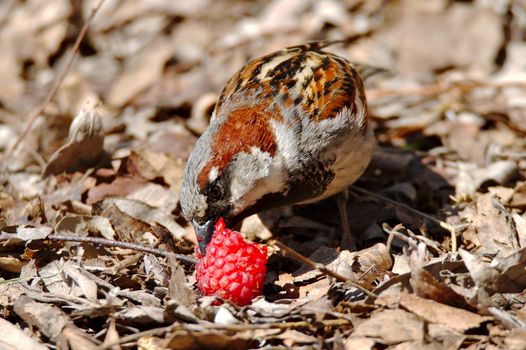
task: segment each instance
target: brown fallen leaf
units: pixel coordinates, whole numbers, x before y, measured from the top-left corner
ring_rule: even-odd
[[[30,60],[41,69],[47,67],[48,59],[58,50],[61,43],[65,38],[68,32],[68,17],[72,15],[73,7],[67,0],[54,0],[44,3],[33,0],[22,3],[17,3],[12,10],[5,18],[2,12],[3,23],[0,33],[0,49],[4,54],[4,58],[0,63],[0,73],[2,77],[2,88],[0,92],[0,99],[4,105],[14,107],[21,102],[19,98],[26,88],[27,81],[21,74],[24,69],[24,62]],[[49,12],[50,5],[54,10]]]
[[[77,343],[82,342],[86,349],[90,349],[94,348],[96,343],[92,341],[90,336],[75,326],[70,318],[59,308],[53,305],[37,302],[26,296],[20,296],[14,303],[14,310],[18,316],[44,334],[48,338],[52,339],[59,342],[62,341]]]
[[[410,252],[410,257],[411,277],[409,281],[414,293],[419,296],[452,306],[464,309],[473,309],[473,307],[459,294],[445,284],[431,273],[425,269],[426,262],[429,258],[428,253],[424,244],[420,243],[417,247]]]
[[[474,227],[477,233],[477,237],[481,245],[476,252],[482,255],[487,254],[499,257],[504,257],[509,255],[514,252],[514,248],[517,244],[517,235],[515,226],[509,210],[505,208],[497,197],[489,193],[484,194],[479,194],[476,199],[475,210],[471,218]]]
[[[27,241],[43,239],[47,237],[52,232],[52,228],[47,226],[36,227],[32,227],[21,225],[16,227],[16,233],[10,233],[5,231],[8,231],[3,229],[0,233],[0,240],[12,240],[20,242],[21,241]]]
[[[167,296],[173,299],[178,303],[186,307],[190,307],[196,301],[195,294],[187,285],[187,279],[185,275],[184,270],[175,259],[171,258],[169,260],[172,272],[169,283]]]
[[[114,205],[122,212],[130,217],[148,224],[149,225],[154,226],[161,225],[169,231],[174,239],[180,239],[184,236],[185,231],[175,220],[171,214],[160,208],[154,208],[140,201],[120,198],[109,198],[95,204],[93,210],[94,214],[102,213],[113,205]]]
[[[63,218],[56,224],[54,229],[57,234],[84,236],[97,232],[103,237],[107,239],[115,239],[115,232],[109,219],[103,216],[89,216],[85,215],[81,216],[67,216]]]
[[[72,287],[70,289],[70,294],[77,294],[74,290],[79,290],[78,294],[83,296],[87,299],[94,302],[98,301],[98,293],[99,291],[97,283],[92,279],[92,275],[81,266],[77,266],[70,261],[64,264],[63,269],[64,274],[71,279],[72,283]]]
[[[136,306],[131,306],[123,309],[115,313],[114,314],[115,319],[123,323],[144,325],[161,324],[165,322],[163,310],[161,307],[147,306],[143,306],[140,305]]]
[[[506,293],[520,293],[526,289],[526,247],[525,247],[500,260],[499,258],[495,268],[501,272],[499,284],[499,292]]]
[[[2,349],[5,345],[5,349],[8,350],[22,349],[24,348],[29,349],[40,350],[44,350],[48,349],[45,345],[41,343],[34,337],[30,336],[17,326],[2,318],[0,318],[0,341]]]
[[[94,110],[81,110],[71,124],[67,143],[55,152],[49,160],[44,170],[43,175],[45,177],[51,174],[58,174],[65,171],[72,172],[79,170],[84,170],[98,162],[103,154],[104,133],[102,120],[98,113]]]
[[[10,256],[1,256],[0,259],[0,270],[1,270],[14,273],[20,273],[22,269],[22,268],[25,264],[23,261],[17,258]]]
[[[157,337],[149,336],[143,336],[137,340],[137,348],[143,350],[162,350],[166,349],[164,345],[165,341],[162,339]]]
[[[399,297],[400,305],[409,311],[417,315],[428,322],[442,324],[446,325],[452,329],[460,332],[464,332],[470,329],[477,328],[483,323],[492,320],[492,318],[487,316],[481,316],[472,312],[439,303],[435,301],[426,299],[410,294],[402,292]]]
[[[381,344],[389,345],[401,343],[407,341],[424,340],[424,322],[419,318],[413,314],[400,309],[394,310],[387,310],[376,312],[369,318],[357,325],[350,338],[367,338],[372,339]]]
[[[470,253],[462,249],[458,251],[469,271],[472,278],[478,287],[482,288],[490,295],[497,293],[522,293],[526,288],[526,272],[524,268],[526,264],[526,248],[523,248],[505,258],[496,260],[492,265],[482,261],[481,257]]]
[[[113,204],[101,210],[99,214],[104,217],[108,218],[109,221],[117,234],[118,240],[126,242],[140,242],[145,239],[145,233],[152,231],[151,225],[133,216],[129,215],[121,210],[114,204]]]
[[[411,274],[410,283],[416,295],[442,303],[465,309],[473,309],[473,307],[460,295],[436,278],[430,273],[421,267],[413,267]]]
[[[179,199],[178,196],[178,192],[176,192],[158,184],[153,183],[149,182],[143,186],[127,195],[126,198],[134,200],[138,200],[152,207],[156,208],[160,208],[168,212],[173,212],[177,207]]]
[[[124,197],[131,193],[135,191],[139,188],[146,185],[148,183],[142,177],[138,176],[129,177],[125,176],[119,176],[110,183],[103,183],[88,190],[88,197],[86,202],[90,205],[110,197]]]

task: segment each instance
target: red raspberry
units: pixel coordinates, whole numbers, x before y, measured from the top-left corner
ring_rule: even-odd
[[[255,297],[261,294],[263,285],[263,280],[266,273],[267,251],[266,246],[245,241],[240,233],[227,229],[221,217],[217,222],[211,242],[207,245],[205,257],[196,264],[196,276],[198,287],[205,295],[215,295],[238,305],[246,305]],[[197,258],[201,258],[200,253]]]

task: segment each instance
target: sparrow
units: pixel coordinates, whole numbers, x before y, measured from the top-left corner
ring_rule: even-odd
[[[344,191],[363,173],[369,163],[376,143],[372,128],[368,120],[368,108],[362,80],[357,69],[346,59],[322,50],[330,43],[315,42],[284,49],[252,60],[234,74],[223,89],[213,111],[210,124],[198,140],[187,162],[180,191],[180,204],[184,218],[193,225],[202,255],[212,236],[215,222],[222,217],[228,227],[234,226],[243,219],[255,213],[285,205],[313,203]],[[344,241],[351,245],[353,241],[348,224],[343,229]],[[339,207],[343,222],[347,220],[346,201],[340,201]]]

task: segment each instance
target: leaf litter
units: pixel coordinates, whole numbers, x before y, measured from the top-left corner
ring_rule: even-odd
[[[0,104],[0,332],[3,345],[10,348],[117,349],[121,348],[218,349],[282,348],[353,349],[526,349],[526,150],[524,122],[526,118],[526,39],[526,5],[519,1],[393,1],[316,1],[312,0],[155,2],[84,1],[80,3],[57,0],[49,2],[11,0],[0,4],[0,46],[2,50]],[[192,227],[181,217],[178,194],[184,165],[198,136],[206,129],[217,94],[232,73],[248,59],[292,44],[321,39],[349,39],[329,49],[351,60],[385,70],[366,79],[368,101],[379,146],[366,173],[351,190],[349,216],[359,249],[353,252],[338,249],[341,228],[334,201],[278,209],[246,219],[240,231],[252,239],[269,246],[271,252],[263,295],[244,308],[198,294],[193,273],[195,241]]]

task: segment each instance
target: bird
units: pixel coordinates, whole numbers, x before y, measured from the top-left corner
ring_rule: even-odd
[[[346,59],[324,50],[331,42],[313,42],[286,48],[251,60],[231,77],[222,90],[211,116],[210,124],[197,141],[185,167],[179,199],[183,217],[194,226],[200,251],[204,255],[213,234],[215,222],[222,217],[228,228],[234,226],[250,215],[282,206],[313,203],[340,193],[346,193],[347,188],[361,176],[370,162],[376,144],[373,128],[370,122],[364,84],[357,68]],[[356,247],[348,224],[346,198],[340,194],[338,205],[343,225],[342,245]]]

